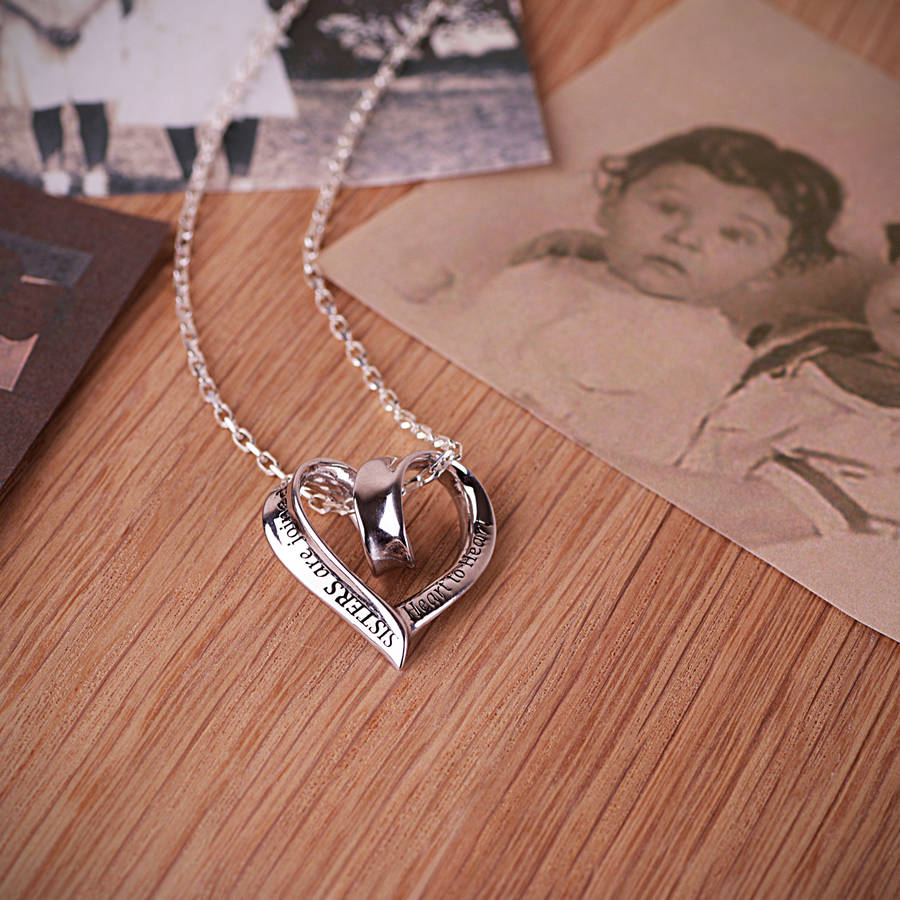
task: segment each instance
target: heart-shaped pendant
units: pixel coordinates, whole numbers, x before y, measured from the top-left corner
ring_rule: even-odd
[[[449,492],[458,511],[460,530],[459,556],[451,567],[436,580],[393,607],[349,569],[320,537],[308,517],[301,499],[312,487],[326,485],[329,491],[349,498],[355,495],[357,471],[346,463],[328,459],[314,459],[299,468],[290,482],[285,482],[268,496],[263,509],[263,530],[276,555],[295,577],[378,649],[399,669],[403,666],[414,643],[429,623],[451,606],[481,576],[493,552],[496,530],[492,507],[484,488],[471,472],[459,462],[453,462],[437,479]],[[381,535],[381,546],[389,548],[397,563],[411,564],[399,503],[385,501],[381,506],[398,514],[388,536]],[[429,451],[412,455],[399,462],[388,457],[370,461],[402,474],[409,465],[419,466],[438,457]],[[372,504],[371,487],[378,480],[368,477],[365,499],[356,496],[356,517],[368,552],[373,544],[371,524],[360,517],[360,503]],[[383,492],[398,497],[398,480],[385,478]],[[382,516],[382,523],[391,517]]]

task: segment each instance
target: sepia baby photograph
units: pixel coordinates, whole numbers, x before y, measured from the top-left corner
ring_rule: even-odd
[[[425,185],[333,246],[324,256],[327,275],[391,320],[594,453],[777,567],[845,612],[898,640],[900,634],[900,85],[758,0],[685,0],[636,37],[555,92],[545,106],[554,163],[548,167]]]

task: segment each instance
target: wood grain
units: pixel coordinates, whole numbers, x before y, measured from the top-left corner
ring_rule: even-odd
[[[75,390],[17,474],[0,516],[0,892],[4,896],[349,896],[358,897],[731,896],[884,897],[900,895],[900,653],[896,644],[846,617],[768,566],[618,473],[345,296],[341,301],[391,383],[424,420],[464,440],[468,463],[490,489],[501,530],[496,559],[477,590],[429,630],[408,668],[398,675],[294,581],[270,554],[258,522],[267,482],[212,423],[185,369],[165,270],[115,325]],[[287,465],[322,453],[354,461],[411,447],[363,392],[301,287],[297,246],[313,195],[303,192],[211,197],[203,211],[196,278],[198,321],[222,390],[245,422]],[[535,1],[526,5],[529,47],[544,94],[669,6],[668,0]],[[785,0],[780,4],[804,22],[900,78],[900,5],[879,0]],[[397,199],[406,188],[352,191],[340,200],[336,235]],[[428,500],[415,512],[414,537],[446,554],[448,505]],[[178,197],[126,197],[106,202],[112,208],[173,219]],[[330,538],[359,562],[351,534],[330,524]]]

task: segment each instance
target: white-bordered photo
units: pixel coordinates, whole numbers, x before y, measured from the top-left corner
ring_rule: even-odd
[[[0,174],[33,183],[56,195],[182,190],[196,155],[198,127],[206,122],[256,34],[271,22],[280,3],[247,0],[0,0]],[[387,94],[354,157],[348,181],[358,184],[388,183],[544,164],[550,157],[522,39],[518,6],[508,0],[455,0]],[[385,55],[409,30],[424,0],[387,0],[374,5],[358,0],[313,0],[289,29],[279,49],[265,60],[223,139],[223,152],[210,181],[212,189],[247,190],[315,186],[324,179],[324,163],[355,101]]]

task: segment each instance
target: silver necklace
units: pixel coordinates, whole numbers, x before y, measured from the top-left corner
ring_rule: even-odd
[[[176,312],[190,370],[197,380],[202,399],[212,407],[216,423],[229,432],[238,449],[253,456],[259,469],[281,482],[268,496],[263,507],[263,529],[276,556],[307,588],[400,668],[425,627],[454,603],[482,574],[493,552],[496,526],[489,498],[477,478],[462,464],[462,444],[422,423],[400,403],[337,308],[318,261],[326,225],[353,152],[375,106],[411,53],[446,10],[444,2],[429,3],[399,44],[390,50],[359,98],[337,140],[302,245],[303,273],[319,312],[327,317],[331,334],[343,344],[346,357],[361,373],[365,384],[401,428],[431,447],[403,457],[379,456],[356,468],[335,459],[317,458],[305,463],[290,476],[237,420],[210,373],[196,331],[190,289],[190,267],[197,214],[223,134],[257,69],[283,36],[292,21],[302,13],[310,0],[289,0],[256,38],[203,131],[177,225],[173,272]],[[440,577],[397,604],[389,604],[342,561],[316,531],[306,510],[352,516],[358,528],[371,569],[377,576],[395,566],[415,566],[405,526],[402,501],[406,493],[438,481],[452,496],[459,518],[459,553],[453,565]]]

